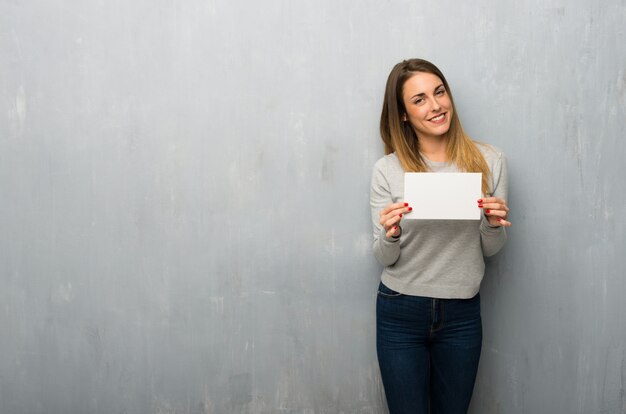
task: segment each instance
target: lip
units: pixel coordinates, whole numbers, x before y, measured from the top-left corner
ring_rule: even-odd
[[[444,123],[447,119],[447,112],[444,112],[439,114],[429,119],[427,120],[435,124],[440,124]],[[433,119],[438,117],[440,116],[443,115],[441,118],[441,119],[434,121]]]

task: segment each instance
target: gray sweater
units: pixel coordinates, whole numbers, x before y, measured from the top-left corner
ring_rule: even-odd
[[[504,227],[490,227],[484,215],[481,220],[401,220],[402,233],[400,239],[386,238],[384,229],[380,224],[379,211],[392,202],[399,202],[403,200],[404,184],[404,171],[396,155],[392,153],[381,158],[374,165],[371,184],[370,200],[373,225],[373,249],[375,257],[384,267],[381,278],[382,282],[390,288],[404,294],[437,298],[471,298],[478,292],[485,268],[483,256],[490,256],[496,254],[506,242],[506,231]],[[507,198],[507,174],[504,154],[493,147],[477,143],[492,173],[490,186],[493,196]],[[424,158],[431,172],[459,172],[454,164],[431,161]]]

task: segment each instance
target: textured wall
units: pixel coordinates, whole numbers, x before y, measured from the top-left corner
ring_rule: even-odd
[[[426,57],[440,66],[451,83],[465,127],[472,136],[502,148],[509,158],[513,226],[507,248],[491,262],[483,285],[484,349],[472,413],[626,413],[625,242],[626,182],[624,178],[626,93],[625,1],[607,0],[598,7],[587,1],[317,1],[135,0],[131,1],[0,0],[0,337],[0,414],[43,413],[385,413],[375,353],[374,306],[379,267],[371,255],[368,194],[371,166],[383,152],[376,129],[385,79],[393,64],[406,57]]]

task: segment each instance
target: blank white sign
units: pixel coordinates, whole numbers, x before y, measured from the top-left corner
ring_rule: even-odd
[[[409,203],[413,210],[402,217],[406,219],[431,219],[464,220],[481,220],[481,210],[478,206],[477,200],[481,198],[481,191],[482,173],[404,173],[404,202]]]

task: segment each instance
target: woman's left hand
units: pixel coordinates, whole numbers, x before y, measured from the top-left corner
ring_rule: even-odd
[[[495,227],[501,226],[508,227],[512,225],[507,219],[509,210],[505,199],[494,197],[490,197],[486,198],[478,199],[478,207],[483,209],[485,215],[489,222],[489,225]]]

